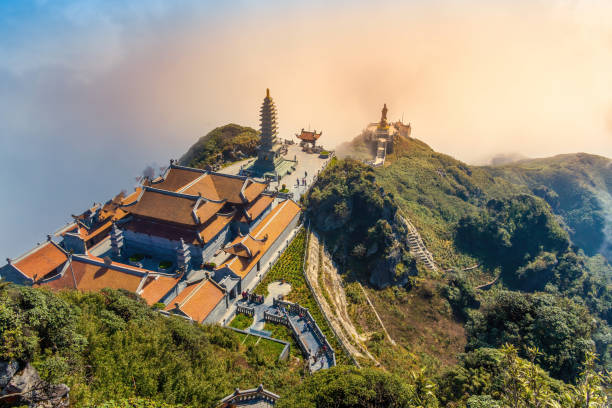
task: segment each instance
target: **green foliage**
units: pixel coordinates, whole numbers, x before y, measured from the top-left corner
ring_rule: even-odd
[[[483,347],[499,347],[506,343],[514,345],[522,356],[528,356],[529,348],[537,348],[540,352],[535,361],[554,377],[569,381],[573,381],[581,370],[581,363],[594,346],[590,336],[593,329],[593,320],[586,309],[565,298],[561,298],[546,294],[525,294],[508,291],[501,291],[485,303],[479,312],[472,313],[471,318],[466,326],[468,339],[467,350],[473,350]]]
[[[236,314],[236,315],[232,321],[230,322],[230,326],[239,329],[243,330],[251,326],[252,325],[254,320],[252,316],[248,316],[243,314]]]
[[[492,199],[487,203],[486,210],[477,214],[461,218],[458,223],[456,233],[456,240],[463,249],[474,254],[484,261],[490,268],[501,267],[506,283],[530,290],[541,289],[563,271],[556,269],[557,263],[556,255],[563,256],[569,249],[569,239],[566,232],[559,226],[545,203],[541,200],[529,195],[518,195],[504,200]],[[562,274],[558,279],[565,279],[568,277]]]
[[[29,361],[37,354],[62,352],[61,356],[77,356],[87,345],[86,339],[76,331],[75,321],[80,315],[80,310],[73,305],[66,302],[45,290],[38,290],[27,287],[14,287],[9,290],[0,290],[0,360],[14,359],[24,361]]]
[[[306,231],[301,229],[288,247],[279,258],[267,274],[265,278],[255,288],[254,293],[261,294],[268,297],[268,286],[271,282],[283,280],[291,285],[291,290],[286,300],[297,303],[309,309],[311,314],[329,341],[332,347],[336,353],[336,357],[339,362],[348,362],[347,356],[342,353],[342,349],[340,343],[327,323],[312,294],[306,283],[303,273],[303,268],[306,240]]]
[[[144,397],[143,401],[137,400],[132,404],[180,404],[198,406],[212,406],[236,387],[248,388],[263,381],[273,389],[297,382],[301,371],[277,361],[282,345],[269,341],[252,344],[242,344],[236,333],[223,327],[194,324],[177,317],[166,317],[154,311],[138,296],[127,292],[107,290],[96,293],[85,293],[66,291],[55,294],[45,290],[22,287],[10,286],[0,291],[0,313],[4,318],[0,320],[1,359],[18,359],[32,362],[43,378],[55,382],[63,382],[71,387],[71,403],[75,406],[93,406],[112,398],[119,401],[135,397]],[[129,404],[123,401],[116,404]]]
[[[128,398],[124,399],[115,401],[115,400],[108,401],[102,404],[98,405],[99,408],[180,408],[184,406],[182,405],[167,404],[165,403],[145,398]]]
[[[573,242],[581,248],[590,256],[602,251],[608,259],[612,259],[612,252],[605,231],[607,220],[612,216],[612,208],[610,204],[612,181],[612,168],[610,159],[599,156],[582,153],[557,156],[543,159],[526,160],[498,167],[491,167],[487,169],[490,173],[515,183],[525,185],[536,195],[540,196],[548,202],[555,213],[561,216],[568,227]]]
[[[234,124],[230,124],[216,128],[201,138],[193,145],[189,149],[180,159],[180,164],[193,167],[203,168],[220,160],[226,162],[231,162],[255,155],[258,141],[258,132],[249,127],[245,127]],[[240,156],[239,151],[245,156]]]
[[[479,305],[474,288],[465,280],[465,278],[457,274],[451,274],[447,283],[442,285],[441,289],[441,295],[448,300],[456,316],[464,320],[467,318],[470,309],[478,308]]]
[[[144,259],[144,255],[142,254],[135,254],[131,256],[130,255],[129,260],[132,262],[139,262]]]
[[[348,269],[367,274],[376,270],[375,265],[390,257],[395,241],[392,225],[397,208],[391,197],[376,183],[374,171],[371,167],[350,159],[333,161],[321,174],[305,200],[307,215],[312,228],[322,233],[333,257]],[[391,263],[392,270],[400,260]]]
[[[346,366],[338,366],[330,369],[319,371],[304,381],[296,391],[279,400],[278,407],[315,407],[319,408],[334,407],[344,408],[355,407],[402,407],[418,405],[432,407],[437,406],[435,396],[428,394],[424,399],[423,403],[415,403],[420,399],[416,387],[409,386],[399,377],[379,370],[366,368],[362,369]]]

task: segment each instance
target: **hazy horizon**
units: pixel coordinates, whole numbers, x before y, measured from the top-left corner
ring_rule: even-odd
[[[362,2],[328,2],[244,1],[228,3],[183,1],[6,1],[0,4],[0,148],[2,200],[0,256],[16,257],[95,202],[105,201],[123,189],[129,189],[147,165],[158,168],[184,153],[193,142],[214,128],[231,122],[258,128],[258,109],[268,87],[279,109],[280,137],[287,138],[305,127],[324,131],[321,142],[329,148],[354,137],[369,123],[378,119],[383,102],[388,104],[390,120],[402,118],[413,125],[413,135],[435,149],[470,163],[481,164],[499,153],[541,157],[564,153],[583,152],[612,157],[612,3],[604,1],[459,1],[455,0]]]

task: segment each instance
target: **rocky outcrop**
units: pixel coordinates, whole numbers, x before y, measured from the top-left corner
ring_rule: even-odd
[[[18,362],[14,361],[6,362],[8,361],[0,361],[0,390],[3,390],[8,384],[13,377],[17,372],[19,368]]]
[[[22,365],[15,361],[0,361],[0,407],[21,406],[26,405],[33,408],[69,407],[69,387],[64,384],[50,384],[42,379],[36,369],[29,363]]]
[[[412,271],[411,269],[415,268],[415,265],[405,265],[405,257],[402,248],[402,246],[399,241],[395,241],[388,254],[375,262],[370,274],[369,283],[373,286],[379,289],[383,289],[389,286],[393,286],[397,285],[402,286],[406,285],[410,275],[415,274],[416,270]],[[400,274],[400,269],[402,269]]]

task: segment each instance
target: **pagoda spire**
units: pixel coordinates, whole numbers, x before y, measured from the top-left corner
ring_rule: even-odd
[[[266,89],[266,96],[262,104],[260,111],[260,123],[261,139],[259,148],[260,152],[269,152],[276,142],[277,130],[277,111],[273,99],[271,98],[269,89]]]

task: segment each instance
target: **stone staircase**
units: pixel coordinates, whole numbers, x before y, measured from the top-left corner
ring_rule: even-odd
[[[377,151],[376,156],[373,162],[372,161],[372,166],[377,167],[381,166],[384,164],[386,157],[386,143],[387,143],[386,139],[382,138],[378,138],[377,147]]]
[[[402,223],[408,230],[407,236],[407,240],[409,247],[411,253],[428,268],[438,272],[438,268],[434,261],[431,253],[427,249],[418,231],[410,221],[401,215],[398,215],[398,221]]]

